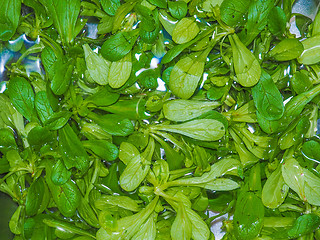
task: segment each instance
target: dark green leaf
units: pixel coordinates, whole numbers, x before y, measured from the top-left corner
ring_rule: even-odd
[[[0,151],[5,154],[7,152],[10,150],[15,149],[17,149],[17,145],[15,139],[13,131],[7,128],[4,128],[0,129]]]
[[[85,103],[94,104],[94,105],[99,107],[112,105],[113,104],[119,100],[120,94],[118,93],[109,92],[107,88],[105,87],[103,87],[96,93],[92,95],[85,99]]]
[[[116,136],[127,136],[133,132],[134,131],[134,127],[132,123],[128,118],[124,117],[114,114],[99,115],[94,113],[90,113],[87,118],[89,118],[96,122],[101,128],[110,134]]]
[[[166,8],[167,6],[167,0],[148,0],[150,3],[160,8]]]
[[[11,38],[15,33],[18,26],[19,20],[21,15],[20,10],[21,12],[21,0],[4,0],[0,2],[0,17],[1,15],[0,24],[0,40],[3,41],[7,41],[11,39]]]
[[[42,0],[49,11],[49,13],[53,19],[54,25],[58,32],[64,45],[71,43],[79,32],[76,31],[76,25],[78,16],[80,12],[80,0]]]
[[[186,16],[188,9],[187,3],[184,1],[180,0],[178,1],[169,1],[168,4],[169,11],[170,13],[174,18],[181,19]]]
[[[101,158],[107,160],[107,161],[111,161],[115,160],[118,156],[119,152],[118,148],[113,144],[105,140],[89,140],[85,141],[82,141],[83,146],[88,149]]]
[[[53,111],[50,105],[50,103],[48,99],[47,94],[45,91],[41,91],[37,93],[35,97],[35,107],[40,120],[41,120],[42,123],[44,123],[50,118],[53,113]]]
[[[114,16],[116,12],[116,11],[120,5],[120,0],[100,0],[103,10],[108,14],[112,16]]]
[[[137,31],[134,30],[130,32],[120,32],[112,36],[104,42],[104,43],[101,48],[101,55],[106,59],[110,61],[117,61],[121,59],[130,52],[137,38]]]
[[[27,216],[32,216],[42,212],[46,207],[46,206],[49,202],[49,198],[47,198],[46,204],[43,205],[43,199],[47,197],[45,194],[49,194],[48,190],[46,190],[47,186],[43,178],[39,178],[33,182],[28,190],[28,192],[26,198],[26,204],[25,208]]]
[[[35,151],[40,151],[41,147],[45,145],[51,145],[52,148],[54,145],[54,141],[56,141],[56,135],[52,132],[50,132],[47,128],[38,126],[36,127],[34,127],[28,134],[27,138],[30,145]]]
[[[53,199],[62,215],[66,217],[72,217],[75,213],[81,202],[81,194],[75,183],[69,179],[67,182],[59,186],[54,184],[49,176],[47,176],[46,180],[47,182],[52,195]]]
[[[280,36],[285,32],[286,26],[287,21],[285,13],[283,9],[277,6],[270,11],[268,18],[268,27],[271,33],[277,36]]]
[[[57,95],[61,95],[65,93],[69,87],[69,86],[71,82],[71,78],[74,66],[73,61],[71,60],[65,63],[62,59],[58,59],[52,66],[53,76],[51,80],[51,88],[54,94]]]
[[[224,0],[221,5],[220,8],[221,19],[227,24],[233,27],[239,25],[243,25],[245,21],[245,16],[249,8],[251,1],[252,0],[241,0],[237,1],[231,0]]]
[[[31,85],[25,78],[21,77],[15,77],[10,80],[8,88],[8,94],[11,101],[14,106],[24,117],[30,121],[31,121],[34,116],[35,111],[34,110],[34,92]]]
[[[50,116],[44,123],[48,129],[53,130],[57,130],[63,127],[69,120],[72,115],[72,113],[68,111],[59,111],[61,112],[54,113],[51,115]]]
[[[61,153],[65,166],[69,169],[73,167],[74,167],[79,170],[83,173],[88,169],[89,165],[89,158],[81,142],[76,134],[70,126],[69,123],[62,128],[58,130],[59,138],[60,153]]]
[[[62,160],[59,159],[55,164],[52,169],[51,179],[54,184],[57,185],[62,185],[66,183],[70,178],[72,173],[66,168]]]
[[[276,120],[281,118],[284,112],[284,107],[281,94],[271,78],[269,74],[263,71],[260,80],[257,85],[252,88],[252,96],[256,107],[259,112],[265,119],[270,120]]]

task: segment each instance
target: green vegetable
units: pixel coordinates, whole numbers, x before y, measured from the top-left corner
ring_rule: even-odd
[[[314,19],[294,12],[296,2],[291,0],[90,0],[2,0],[0,4],[0,191],[12,199],[16,207],[10,219],[3,219],[16,239],[32,239],[117,240],[122,239],[175,240],[210,240],[218,237],[217,232],[224,233],[223,239],[320,239],[319,207],[320,203],[320,144],[318,130],[320,81],[319,34],[320,13],[314,14]],[[216,225],[215,218],[228,215],[221,226]]]

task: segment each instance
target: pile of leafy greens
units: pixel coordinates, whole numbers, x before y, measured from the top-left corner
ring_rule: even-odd
[[[215,239],[210,227],[217,217],[227,214],[221,230],[226,232],[223,239],[320,239],[320,141],[316,131],[320,99],[320,13],[313,21],[307,17],[292,13],[293,0],[35,0],[0,0],[0,50],[19,52],[19,58],[5,65],[8,81],[3,82],[0,97],[0,190],[8,195],[19,205],[8,224],[16,239],[33,239],[113,240],[117,239],[202,240]],[[35,42],[32,46],[13,44],[20,35]],[[41,71],[31,71],[26,61],[35,59]],[[292,16],[299,31],[299,36],[289,32]],[[96,37],[88,37],[89,25],[97,27]]]

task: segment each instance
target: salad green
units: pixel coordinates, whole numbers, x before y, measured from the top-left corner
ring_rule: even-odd
[[[0,191],[10,196],[17,206],[8,225],[16,240],[25,239],[37,240],[46,239],[103,240],[108,239],[207,240],[216,239],[210,228],[217,218],[225,216],[221,230],[225,232],[223,239],[255,240],[282,239],[320,239],[320,143],[317,127],[320,99],[320,34],[320,13],[312,20],[304,15],[292,13],[293,0],[1,0],[0,5],[0,42],[1,64],[0,123]],[[293,17],[300,35],[291,33],[290,28]],[[88,29],[93,26],[96,31],[88,36]]]

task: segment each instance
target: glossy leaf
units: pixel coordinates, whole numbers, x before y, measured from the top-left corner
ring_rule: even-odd
[[[186,57],[179,60],[174,66],[172,70],[170,75],[169,86],[173,93],[178,97],[185,99],[187,99],[191,97],[195,91],[201,78],[204,68],[204,62],[200,62],[193,59],[189,57]]]
[[[51,179],[54,184],[57,185],[62,185],[66,183],[70,178],[72,174],[72,172],[67,169],[64,164],[62,160],[58,160],[55,164],[52,169]]]
[[[131,58],[131,54],[129,51],[129,53],[119,60],[111,63],[109,71],[109,79],[108,79],[110,87],[114,88],[118,88],[124,85],[129,78],[131,74],[132,66]]]
[[[48,9],[50,14],[53,19],[54,25],[60,35],[63,42],[65,44],[71,43],[81,29],[77,30],[76,26],[77,20],[80,10],[80,0],[57,0],[59,1],[51,0],[44,0],[45,5]]]
[[[260,79],[257,85],[252,88],[252,96],[256,107],[259,112],[265,119],[270,120],[276,120],[281,118],[284,112],[284,106],[282,102],[282,98],[281,94],[269,74],[263,71]]]
[[[304,50],[298,58],[297,60],[301,63],[304,64],[308,65],[318,63],[320,60],[320,47],[319,42],[320,36],[318,35],[311,37],[306,39],[303,41],[302,42]]]
[[[199,120],[194,120],[180,124],[164,125],[166,124],[155,125],[151,127],[152,130],[156,130],[172,132],[181,134],[198,140],[207,141],[214,141],[218,140],[224,136],[225,132],[225,128],[223,124],[219,121],[212,119],[197,119]]]
[[[259,80],[261,73],[261,69],[258,61],[255,57],[246,47],[240,40],[236,34],[233,34],[232,37],[229,37],[230,42],[232,47],[233,57],[233,61],[234,67],[238,82],[243,86],[246,87],[251,87],[255,85]]]
[[[220,104],[221,103],[216,102],[188,100],[176,99],[177,100],[173,100],[166,102],[163,106],[163,110],[164,116],[168,119],[172,121],[186,121],[198,117],[204,113],[209,111],[219,106]]]
[[[221,3],[220,10],[221,14],[221,18],[224,22],[230,26],[242,25],[245,21],[244,16],[246,12],[247,12],[251,1],[241,0],[242,1],[225,0]]]
[[[118,61],[121,59],[130,52],[136,40],[137,36],[135,31],[130,31],[132,32],[120,32],[114,35],[105,41],[101,48],[101,55],[106,59],[110,61]]]
[[[69,124],[68,124],[63,127],[64,128],[59,129],[58,133],[59,135],[59,144],[60,152],[62,156],[62,158],[67,169],[74,167],[82,172],[86,171],[89,166],[89,158],[85,150],[78,137]]]
[[[188,9],[187,3],[183,1],[179,0],[181,1],[170,1],[168,2],[168,6],[170,13],[173,17],[177,19],[181,19],[186,16]]]
[[[291,39],[285,39],[280,42],[269,52],[269,56],[274,58],[275,60],[280,61],[286,61],[291,60],[297,58],[301,55],[304,50],[304,46],[303,45],[298,39],[293,38]]]
[[[21,0],[15,0],[13,1],[9,0],[5,0],[0,2],[0,16],[1,14],[2,18],[0,21],[0,40],[3,41],[7,41],[11,39],[11,38],[15,33],[19,23],[21,7]]]
[[[131,121],[127,118],[114,114],[109,114],[101,116],[97,114],[91,113],[87,116],[96,122],[103,130],[112,135],[119,136],[127,136],[133,132],[134,131],[134,127]]]
[[[101,0],[101,4],[105,12],[112,16],[115,15],[116,12],[120,5],[120,0]]]
[[[91,49],[88,44],[84,44],[86,45],[83,45],[84,52],[87,68],[92,79],[97,83],[101,85],[105,85],[108,84],[108,76],[109,72],[110,62],[106,60]]]
[[[262,192],[262,201],[265,206],[271,208],[276,208],[280,206],[286,198],[289,188],[286,184],[282,176],[281,169],[282,168],[277,168],[269,177],[263,187]]]
[[[101,158],[107,160],[107,161],[111,161],[115,160],[118,156],[119,152],[118,148],[113,144],[107,141],[103,140],[88,140],[86,141],[82,141],[83,146],[88,149],[89,149],[95,154]]]
[[[8,88],[8,93],[9,97],[12,102],[13,106],[27,119],[31,121],[33,117],[35,112],[34,109],[34,92],[31,85],[25,78],[21,77],[15,77],[10,80],[10,82]]]
[[[196,37],[200,30],[198,26],[197,25],[196,21],[190,18],[183,18],[178,22],[173,30],[172,34],[172,38],[176,43],[181,44],[186,43],[190,41],[194,38]]]

